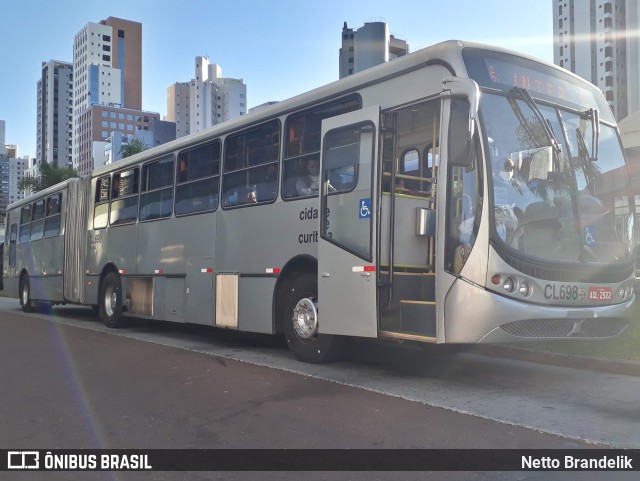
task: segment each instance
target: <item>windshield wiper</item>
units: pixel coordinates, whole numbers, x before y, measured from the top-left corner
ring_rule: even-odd
[[[581,118],[587,118],[591,120],[592,132],[592,145],[590,161],[598,161],[599,141],[600,131],[599,112],[597,109],[591,108],[581,113]]]
[[[562,147],[555,136],[551,127],[550,121],[544,117],[537,104],[526,89],[519,87],[514,87],[510,90],[520,96],[533,112],[536,119],[540,122],[547,137],[552,147],[554,159],[557,171],[560,172],[560,164],[559,155],[562,151]]]

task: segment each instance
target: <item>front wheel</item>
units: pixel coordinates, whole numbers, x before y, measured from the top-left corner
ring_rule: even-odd
[[[106,326],[113,328],[118,328],[126,326],[126,322],[122,314],[122,289],[120,276],[114,272],[109,272],[104,278],[101,286],[99,300],[99,316]]]
[[[341,339],[336,336],[319,333],[318,299],[317,292],[317,277],[309,272],[296,277],[291,283],[286,284],[283,307],[281,312],[283,329],[286,341],[289,348],[298,360],[309,363],[322,363],[335,359],[340,349]]]

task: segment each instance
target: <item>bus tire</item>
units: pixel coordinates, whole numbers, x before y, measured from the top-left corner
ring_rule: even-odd
[[[341,341],[337,336],[318,333],[317,298],[317,279],[315,275],[310,273],[303,273],[289,283],[285,283],[286,289],[281,317],[285,339],[290,350],[298,360],[309,363],[319,363],[328,362],[335,359],[339,352]],[[302,322],[303,318],[307,320],[306,324]],[[315,308],[311,308],[311,302]]]
[[[122,303],[122,288],[120,276],[115,272],[112,271],[107,273],[102,282],[99,299],[99,316],[106,326],[112,328],[117,328],[124,327],[126,323],[122,314],[123,310]]]
[[[20,302],[23,312],[27,313],[34,312],[36,304],[31,298],[30,289],[30,282],[28,274],[24,274],[21,279],[20,286]]]

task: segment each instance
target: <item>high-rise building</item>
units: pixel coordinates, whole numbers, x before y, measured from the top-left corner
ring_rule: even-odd
[[[640,12],[637,0],[554,0],[553,5],[554,29],[554,62],[591,82],[602,90],[615,116],[619,120],[640,109],[640,42],[637,33],[640,26]]]
[[[72,164],[72,155],[73,77],[73,68],[71,63],[54,60],[42,63],[42,74],[37,83],[37,149],[36,154],[37,164],[43,161],[61,167],[65,167]]]
[[[5,146],[6,139],[5,134],[6,136],[6,124],[4,120],[0,120],[0,155],[6,155],[6,144]]]
[[[342,47],[339,54],[339,69],[340,79],[347,76],[409,53],[409,47],[406,41],[396,38],[389,33],[388,25],[380,20],[375,22],[368,22],[356,30],[348,27],[345,21],[343,25],[342,38]]]
[[[24,158],[14,158],[7,155],[0,155],[0,214],[4,215],[7,205],[23,198],[23,192],[18,190],[18,184],[24,176],[29,163],[28,156]]]
[[[104,140],[101,127],[92,122],[91,106],[100,105],[137,110],[141,108],[142,73],[141,62],[142,23],[110,17],[97,23],[89,23],[77,33],[74,40],[73,89],[73,121],[72,154],[73,164],[80,174],[90,173],[93,168],[93,142]]]
[[[164,120],[176,123],[176,138],[202,131],[207,128],[225,121],[237,118],[247,113],[246,86],[241,79],[223,78],[221,66],[215,64],[211,64],[208,58],[199,56],[195,60],[195,78],[188,82],[178,82],[168,87],[167,92],[167,115]]]

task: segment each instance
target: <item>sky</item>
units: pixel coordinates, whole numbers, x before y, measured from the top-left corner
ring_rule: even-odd
[[[193,0],[109,0],[102,2],[82,0],[19,0],[5,8],[0,36],[0,119],[6,122],[6,144],[18,144],[19,156],[36,157],[36,137],[37,82],[41,75],[41,63],[50,60],[72,61],[74,35],[89,22],[96,23],[111,16],[142,22],[142,109],[165,116],[167,111],[166,88],[177,81],[190,81],[194,76],[194,58],[203,55],[221,66],[223,77],[242,78],[247,87],[248,108],[273,100],[284,100],[338,79],[338,58],[343,22],[356,29],[368,21],[386,21],[393,36],[408,41],[410,52],[450,39],[475,41],[514,49],[553,62],[553,45],[552,2],[515,2],[511,0],[384,0],[270,0],[197,1]]]

